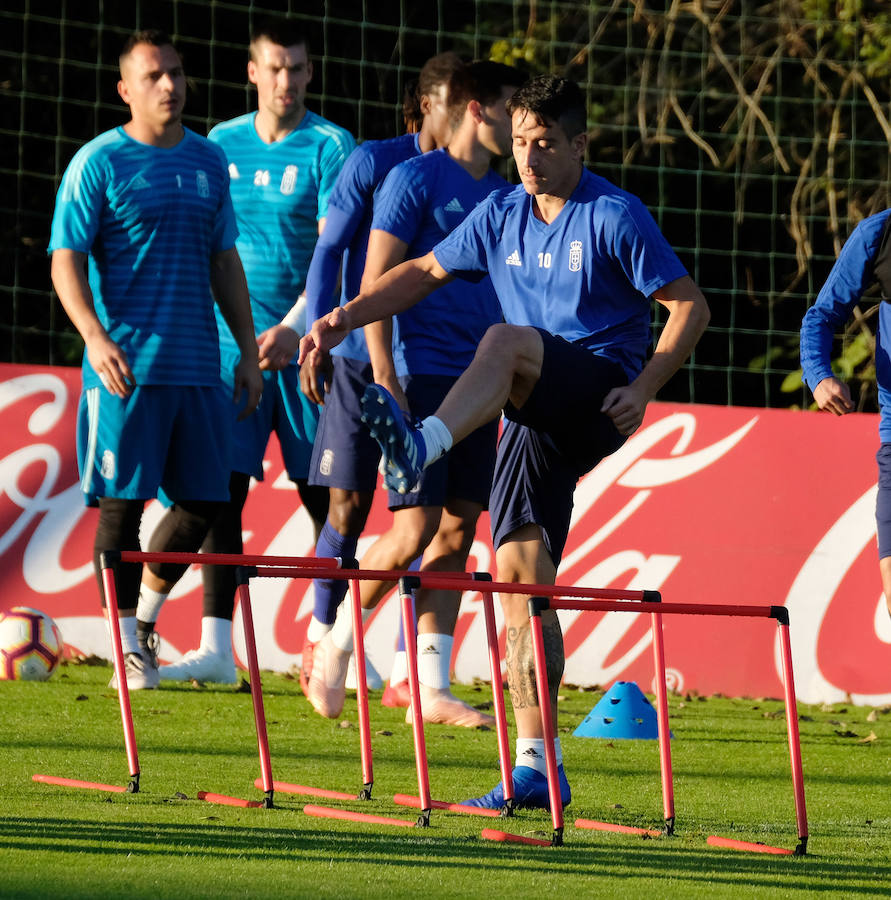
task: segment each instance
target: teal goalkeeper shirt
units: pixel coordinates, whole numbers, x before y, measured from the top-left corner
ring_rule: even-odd
[[[229,192],[225,158],[217,147],[188,129],[175,147],[161,148],[139,142],[118,127],[93,139],[76,153],[62,178],[54,213],[49,250],[66,249],[88,254],[88,275],[97,316],[111,337],[126,353],[138,385],[162,384],[217,385],[220,381],[219,345],[210,284],[211,257],[234,246],[237,233]],[[84,388],[98,387],[100,382],[85,356],[83,364]]]
[[[207,137],[224,151],[228,164],[231,194],[239,229],[237,248],[244,267],[251,299],[255,330],[258,334],[278,323],[292,306],[303,289],[309,265],[318,236],[318,221],[326,216],[328,199],[340,170],[355,146],[354,138],[346,130],[307,110],[299,125],[281,140],[267,143],[260,138],[255,126],[256,112],[217,125]],[[231,367],[237,357],[237,348],[222,319],[218,316],[225,369]]]

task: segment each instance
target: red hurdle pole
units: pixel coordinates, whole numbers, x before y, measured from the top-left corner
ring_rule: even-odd
[[[795,850],[795,855],[805,855],[808,841],[808,828],[805,799],[797,706],[795,693],[788,611],[785,607],[778,607],[777,621],[783,669],[787,727],[790,755],[799,843]]]
[[[309,569],[328,568],[342,568],[342,561],[338,558],[292,557],[214,553],[194,553],[170,551],[156,552],[128,551],[120,551],[121,561],[134,563],[168,563],[186,565],[219,565],[285,567]]]
[[[131,779],[127,788],[128,792],[135,793],[139,791],[140,772],[137,747],[123,654],[116,589],[115,576],[116,563],[123,554],[104,552],[100,556],[101,575],[106,599],[106,610],[111,631],[113,660],[116,678],[125,744]]]
[[[671,734],[669,724],[662,617],[660,613],[652,613],[651,624],[653,638],[655,683],[657,700],[657,718],[665,827],[665,832],[670,835],[674,833],[675,817],[671,747]]]
[[[430,814],[433,806],[430,787],[422,708],[421,704],[417,666],[417,645],[415,616],[412,593],[421,583],[417,574],[399,579],[398,588],[402,608],[403,630],[409,681],[410,701],[412,713],[412,724],[421,810],[417,823],[420,827],[429,825]]]
[[[551,844],[555,846],[562,845],[564,823],[563,810],[554,742],[554,728],[551,718],[551,705],[541,618],[541,611],[550,607],[547,598],[537,597],[530,597],[528,603],[536,670],[536,683],[543,733],[549,795],[554,832]]]
[[[481,591],[482,597],[492,683],[493,703],[496,722],[496,729],[499,759],[502,778],[502,785],[505,802],[503,811],[506,816],[513,815],[513,792],[512,771],[505,703],[496,625],[494,614],[494,596],[490,589]]]
[[[240,567],[236,570],[237,592],[241,610],[248,665],[253,711],[255,722],[262,782],[262,787],[266,796],[262,805],[268,808],[273,807],[274,788],[261,682],[256,645],[249,586],[250,569]]]
[[[357,686],[357,707],[360,736],[360,750],[363,778],[363,789],[358,798],[366,800],[371,799],[373,783],[373,767],[369,709],[364,640],[364,627],[360,596],[360,582],[354,579],[349,582],[354,646],[354,658]]]

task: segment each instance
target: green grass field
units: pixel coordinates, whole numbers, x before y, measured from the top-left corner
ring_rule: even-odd
[[[31,774],[41,773],[123,785],[129,780],[116,694],[107,687],[109,667],[65,665],[49,683],[0,683],[0,897],[397,897],[422,894],[441,896],[738,896],[742,890],[758,896],[838,896],[891,894],[891,713],[846,705],[799,708],[811,839],[806,857],[770,856],[708,847],[710,833],[790,848],[798,842],[782,705],[779,701],[671,696],[677,835],[649,838],[574,829],[578,817],[649,827],[661,825],[662,804],[656,741],[608,741],[571,736],[601,694],[564,688],[560,733],[574,800],[566,812],[565,846],[541,848],[486,842],[479,834],[487,826],[549,838],[550,815],[524,811],[506,822],[434,810],[429,829],[406,829],[312,818],[301,811],[308,801],[412,820],[417,813],[392,804],[393,793],[418,794],[411,731],[401,712],[379,706],[379,692],[371,694],[375,773],[374,800],[343,803],[276,794],[276,809],[244,809],[208,804],[194,798],[201,789],[259,800],[253,781],[260,774],[249,692],[185,685],[132,695],[142,774],[138,795],[77,790],[34,783]],[[351,694],[341,721],[326,721],[313,712],[292,678],[266,674],[264,691],[275,779],[354,792],[361,788],[357,715]],[[457,802],[487,791],[498,779],[495,733],[429,725],[426,732],[433,797]],[[473,704],[491,701],[488,685],[455,689]]]

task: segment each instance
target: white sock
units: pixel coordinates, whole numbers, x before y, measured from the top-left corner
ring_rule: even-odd
[[[532,768],[546,776],[547,772],[544,744],[544,739],[516,738],[516,754],[515,765]],[[553,741],[558,766],[562,764],[563,757],[559,737]]]
[[[352,653],[354,644],[352,620],[352,612],[349,603],[342,603],[338,611],[335,622],[330,631],[331,640],[335,647],[345,652]],[[362,608],[362,620],[364,624],[374,610]]]
[[[137,620],[135,616],[127,616],[118,619],[121,636],[122,650],[124,654],[132,652],[139,652],[139,647],[137,639]],[[111,628],[110,623],[106,621],[110,640],[111,642]]]
[[[452,436],[445,424],[435,416],[429,416],[421,421],[421,432],[425,443],[426,453],[424,468],[430,465],[451,449],[453,442]]]
[[[161,609],[168,596],[167,593],[161,593],[149,588],[144,582],[140,587],[139,597],[136,612],[136,617],[139,621],[147,623],[156,623]]]
[[[228,619],[207,616],[202,618],[201,638],[200,647],[216,654],[228,656],[232,655],[232,621]]]
[[[417,635],[417,647],[418,677],[419,683],[438,690],[447,689],[450,683],[449,673],[453,639],[451,635],[431,633],[425,633]]]
[[[316,643],[324,637],[332,628],[331,624],[320,622],[313,615],[307,629],[306,640],[311,643]]]
[[[395,685],[407,680],[408,676],[407,659],[406,651],[397,651],[394,658],[389,680],[390,685]]]

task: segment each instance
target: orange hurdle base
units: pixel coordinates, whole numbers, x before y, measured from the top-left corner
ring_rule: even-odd
[[[517,843],[527,845],[548,847],[562,845],[562,832],[555,831],[551,840],[539,839],[488,828],[481,831],[481,836],[485,839],[497,842],[502,842]]]
[[[323,818],[328,818],[374,824],[404,827],[414,827],[421,824],[420,820],[416,821],[404,820],[352,811],[308,804],[304,806],[303,811],[306,815]]]
[[[83,789],[88,789],[120,793],[134,793],[138,791],[133,788],[133,781],[125,786],[91,782],[61,777],[39,774],[34,774],[31,779],[36,782]]]
[[[665,832],[657,830],[623,825],[580,818],[575,820],[574,824],[576,828],[583,829],[613,832],[628,834],[643,835],[651,837],[659,837],[663,836]]]
[[[776,855],[805,855],[806,839],[794,850],[776,847],[757,842],[749,842],[712,835],[707,838],[707,844],[711,846],[750,852],[755,852]]]

